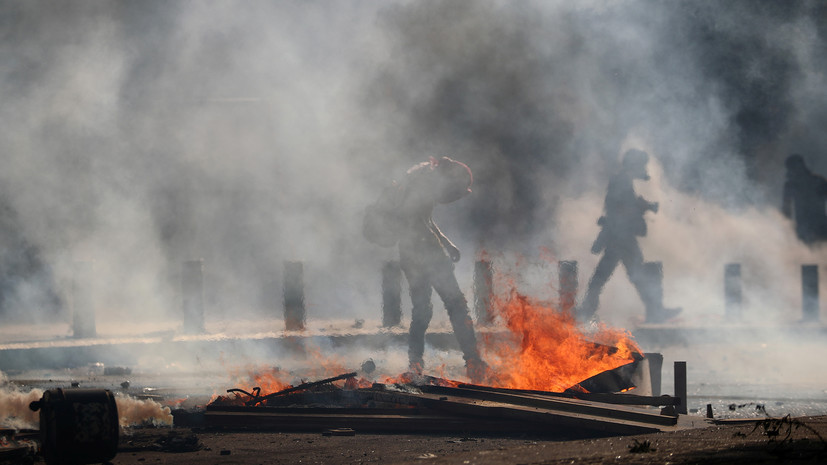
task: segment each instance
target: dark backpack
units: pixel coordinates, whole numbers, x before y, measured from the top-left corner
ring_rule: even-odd
[[[398,241],[403,225],[403,221],[400,212],[403,196],[403,188],[393,181],[393,184],[382,189],[378,198],[371,204],[366,207],[363,222],[363,235],[370,242],[383,247],[394,247]]]

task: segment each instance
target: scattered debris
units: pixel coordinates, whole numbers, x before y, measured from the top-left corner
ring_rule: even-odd
[[[335,428],[326,430],[321,434],[324,436],[355,436],[356,432],[350,428]]]
[[[792,418],[789,414],[780,418],[768,418],[758,421],[750,434],[760,430],[768,437],[767,452],[778,457],[784,458],[809,459],[815,457],[824,458],[827,454],[827,442],[816,430],[800,420]],[[793,433],[801,428],[815,436],[816,442],[808,438],[793,439]]]
[[[260,404],[274,398],[294,392],[305,390],[319,386],[332,383],[332,382],[345,379],[354,378],[358,373],[353,372],[329,378],[314,382],[305,383],[292,387],[264,396],[260,396],[260,388],[258,387],[253,388],[253,393],[249,393],[241,389],[236,388],[227,390],[228,393],[239,392],[243,393],[249,396],[249,400],[245,402],[245,405],[252,406]]]
[[[331,431],[338,429],[385,432],[413,432],[444,433],[457,431],[496,433],[539,432],[569,436],[591,436],[647,433],[668,430],[677,424],[677,415],[663,415],[633,405],[674,405],[675,399],[667,396],[649,397],[620,394],[599,394],[600,401],[590,400],[590,393],[578,392],[557,393],[508,389],[471,385],[429,376],[417,377],[416,383],[376,384],[364,388],[349,382],[357,373],[350,373],[319,381],[305,383],[263,396],[258,387],[249,392],[237,388],[227,391],[248,396],[241,404],[235,399],[222,398],[205,407],[204,427],[218,429],[267,429],[285,431]],[[348,380],[342,388],[331,383],[338,380]]]
[[[159,451],[168,452],[191,452],[203,449],[203,445],[195,434],[180,434],[173,430],[166,435],[161,437],[156,440],[154,449]]]
[[[371,374],[376,369],[376,365],[374,361],[370,359],[362,363],[361,368],[362,371],[367,374]]]
[[[107,376],[111,375],[114,376],[123,376],[132,374],[131,368],[125,367],[105,367],[103,370],[103,374]]]
[[[655,452],[657,449],[653,448],[651,443],[649,440],[639,441],[638,439],[634,439],[632,444],[629,447],[629,453],[646,453]]]

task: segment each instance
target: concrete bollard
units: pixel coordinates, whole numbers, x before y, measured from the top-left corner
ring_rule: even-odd
[[[656,397],[661,395],[662,379],[662,373],[663,355],[659,353],[644,353],[644,358],[649,360],[649,364],[650,382],[652,391],[651,395]]]
[[[674,380],[675,398],[680,399],[680,404],[675,406],[676,412],[679,414],[688,414],[687,405],[687,365],[685,361],[674,361]]]
[[[473,282],[474,298],[474,307],[477,324],[489,325],[493,322],[494,316],[492,306],[493,284],[493,270],[491,261],[483,259],[475,262]]]
[[[183,323],[183,331],[188,334],[197,334],[205,332],[204,321],[204,294],[203,271],[203,259],[189,260],[183,263],[182,276],[182,301]]]
[[[284,266],[283,291],[284,289],[284,313],[285,329],[289,331],[298,330],[303,330],[305,326],[306,317],[304,287],[303,278],[303,263],[299,261],[285,261]]]
[[[71,303],[71,307],[73,318],[73,337],[78,338],[85,338],[96,337],[96,314],[94,306],[94,262],[90,261],[76,261],[74,265],[72,285]]]
[[[663,310],[663,271],[662,262],[643,262],[641,270],[644,281],[644,291],[641,296],[643,299],[646,310],[645,322],[649,323],[661,321],[661,314]]]
[[[724,274],[725,318],[735,320],[742,318],[742,292],[741,265],[737,263],[725,264]]]
[[[559,294],[560,310],[574,314],[578,287],[578,261],[562,261],[558,263],[559,279],[559,286],[558,290]]]
[[[382,270],[382,323],[383,327],[391,327],[401,325],[401,304],[402,272],[398,261],[388,261],[384,263]]]
[[[806,322],[814,322],[819,320],[819,277],[817,265],[802,265],[801,269],[802,285],[802,308],[803,316],[802,320]]]

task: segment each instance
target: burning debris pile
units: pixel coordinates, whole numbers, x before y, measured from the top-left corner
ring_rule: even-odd
[[[648,361],[627,332],[599,325],[586,335],[572,315],[531,299],[514,290],[504,298],[493,298],[501,324],[481,332],[480,348],[490,366],[484,384],[469,384],[453,379],[416,373],[368,378],[342,368],[347,363],[331,363],[330,357],[318,357],[325,377],[317,381],[289,384],[282,379],[288,374],[277,369],[252,374],[253,387],[236,387],[227,391],[228,395],[214,398],[205,409],[203,420],[207,427],[222,428],[297,430],[321,430],[346,428],[365,431],[398,432],[450,432],[505,433],[524,432],[575,435],[633,434],[670,429],[678,423],[674,407],[681,399],[665,396],[653,396],[651,388],[637,391],[638,395],[623,393],[650,381]],[[330,376],[334,365],[342,374]]]
[[[304,383],[265,395],[257,388],[250,390],[230,389],[227,396],[217,398],[205,408],[204,423],[206,427],[220,429],[269,429],[283,431],[349,430],[404,433],[411,432],[440,433],[454,432],[510,434],[515,433],[554,434],[573,437],[624,434],[635,434],[667,430],[677,425],[677,416],[667,409],[660,412],[642,406],[674,405],[677,399],[665,396],[658,397],[608,393],[588,393],[581,387],[560,392],[514,389],[475,385],[429,376],[404,374],[394,383],[374,383],[367,386],[353,372],[317,381]],[[591,386],[599,386],[600,382],[593,380]]]

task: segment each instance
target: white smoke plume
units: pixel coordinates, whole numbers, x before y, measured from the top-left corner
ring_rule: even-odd
[[[436,211],[438,223],[463,251],[456,271],[468,291],[476,250],[535,257],[542,246],[561,259],[578,259],[582,291],[598,258],[589,254],[608,179],[625,147],[640,147],[652,154],[653,180],[638,188],[661,206],[642,242],[645,259],[664,262],[666,303],[684,307],[685,322],[705,321],[721,309],[722,264],[741,262],[747,303],[771,321],[793,319],[798,305],[797,265],[824,261],[823,249],[802,247],[778,211],[785,156],[799,151],[814,171],[827,174],[824,104],[827,6],[815,1],[660,2],[648,0],[598,2],[474,0],[353,2],[229,1],[217,3],[151,0],[136,2],[9,0],[0,3],[0,94],[0,146],[4,159],[0,183],[0,318],[29,324],[61,326],[56,337],[69,335],[76,261],[94,262],[94,272],[83,285],[93,287],[100,335],[151,332],[167,337],[180,327],[182,262],[204,259],[205,315],[210,330],[240,319],[271,322],[281,315],[283,261],[303,260],[307,311],[312,319],[372,320],[380,318],[380,265],[396,253],[367,244],[360,232],[361,213],[383,183],[430,156],[451,155],[474,170],[473,195]],[[631,285],[619,273],[608,283],[602,317],[626,327],[643,309]],[[138,358],[158,367],[189,360],[193,370],[210,363],[211,353],[153,353],[148,343]],[[244,364],[246,348],[226,357]],[[259,332],[282,329],[268,322]]]
[[[119,423],[122,427],[137,426],[145,426],[149,424],[156,426],[173,426],[173,418],[169,407],[163,405],[152,399],[139,399],[123,393],[116,393],[116,401],[119,419]]]
[[[39,429],[39,413],[30,409],[30,403],[41,400],[44,390],[36,388],[25,390],[7,382],[7,376],[0,371],[0,426],[19,429]],[[173,426],[173,418],[169,407],[163,405],[152,399],[141,399],[122,393],[116,393],[115,398],[120,426],[124,427],[152,425],[157,426]]]
[[[6,375],[0,372],[0,426],[17,429],[37,429],[39,422],[38,412],[32,411],[29,407],[30,402],[38,401],[42,397],[43,391],[39,389],[34,389],[27,391],[20,390],[6,382]]]

